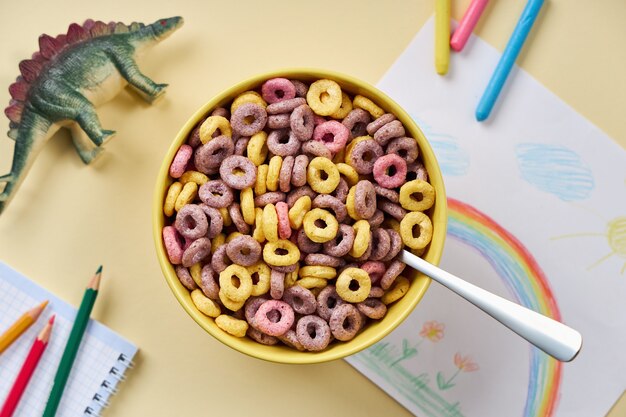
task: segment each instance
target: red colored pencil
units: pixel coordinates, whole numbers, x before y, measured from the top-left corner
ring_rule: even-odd
[[[0,417],[11,417],[16,409],[21,397],[27,386],[31,377],[35,370],[40,359],[48,344],[55,317],[54,315],[49,319],[48,323],[36,338],[26,359],[2,408],[0,411]]]

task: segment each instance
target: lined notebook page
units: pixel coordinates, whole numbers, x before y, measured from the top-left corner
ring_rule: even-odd
[[[3,332],[25,312],[48,298],[50,302],[38,320],[0,356],[0,404],[3,404],[7,396],[35,338],[45,325],[52,314],[57,314],[49,343],[37,368],[33,375],[16,411],[15,417],[39,416],[43,413],[61,357],[75,317],[77,309],[68,304],[4,264],[0,262],[0,332]],[[106,405],[112,393],[117,389],[117,385],[137,351],[137,347],[103,325],[91,319],[83,338],[57,413],[57,417],[97,416]],[[77,306],[81,300],[76,300]]]

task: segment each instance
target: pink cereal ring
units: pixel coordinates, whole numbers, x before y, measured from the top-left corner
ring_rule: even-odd
[[[400,186],[405,182],[407,173],[407,165],[405,160],[397,154],[388,154],[377,159],[374,164],[373,171],[374,178],[379,185],[385,188],[395,188]],[[389,175],[391,171],[393,174]]]
[[[289,100],[295,98],[296,94],[296,89],[292,82],[284,78],[274,78],[265,82],[262,86],[262,96],[265,101],[271,104],[284,100]]]
[[[292,231],[288,215],[289,208],[286,202],[278,202],[275,206],[277,214],[278,222],[278,232],[280,239],[289,239],[291,235]]]
[[[254,316],[254,322],[259,330],[271,336],[280,336],[284,334],[290,329],[294,322],[295,316],[292,307],[284,301],[276,300],[268,300],[261,305]]]
[[[386,270],[385,263],[378,261],[367,261],[360,266],[360,268],[367,272],[370,278],[372,286],[380,282]]]
[[[163,239],[167,254],[169,259],[172,264],[177,265],[182,263],[183,251],[184,253],[182,238],[174,226],[165,226],[162,231]]]
[[[180,178],[185,171],[188,163],[191,158],[193,154],[193,148],[189,145],[183,143],[178,150],[170,166],[169,172],[171,177],[176,178]]]
[[[337,153],[344,149],[348,140],[350,132],[343,124],[335,120],[331,120],[320,124],[315,127],[313,135],[314,140],[322,142],[332,153]]]

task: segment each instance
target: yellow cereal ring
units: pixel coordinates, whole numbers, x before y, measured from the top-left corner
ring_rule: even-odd
[[[280,172],[282,165],[282,156],[276,155],[270,159],[266,182],[267,189],[270,191],[277,191],[279,183],[279,178]]]
[[[220,291],[223,292],[226,297],[233,301],[237,302],[244,301],[251,296],[252,288],[252,279],[250,274],[246,268],[236,264],[230,265],[219,274]],[[238,285],[236,285],[235,280],[238,280]]]
[[[356,186],[352,186],[349,190],[348,194],[346,198],[346,209],[350,217],[355,220],[359,220],[363,219],[357,214],[355,207],[355,202]]]
[[[305,277],[296,281],[296,284],[302,287],[307,289],[318,288],[322,288],[327,286],[328,284],[327,280],[321,278],[309,277]]]
[[[434,204],[435,196],[435,190],[428,182],[418,179],[404,183],[400,189],[399,201],[403,208],[410,211],[424,211],[430,208]],[[417,194],[418,198],[416,199],[411,196]]]
[[[258,242],[261,243],[265,242],[265,236],[263,230],[263,208],[255,208],[255,226],[252,237]]]
[[[221,233],[216,236],[216,237],[212,239],[211,244],[212,252],[215,252],[216,249],[225,244],[226,236],[225,234]]]
[[[187,171],[182,174],[179,180],[183,184],[190,182],[194,182],[200,186],[208,182],[209,178],[204,174],[200,172],[196,171]]]
[[[213,318],[217,317],[221,314],[221,310],[218,304],[204,295],[200,289],[196,289],[191,292],[191,297],[192,301],[198,310],[204,314],[208,316]]]
[[[268,154],[268,148],[266,144],[267,139],[268,135],[265,131],[260,131],[252,136],[249,141],[247,147],[247,156],[257,167],[264,163],[266,158]]]
[[[294,264],[298,262],[300,258],[300,249],[289,240],[280,239],[273,242],[267,242],[263,249],[263,258],[266,263],[273,266],[285,266]],[[277,254],[278,250],[286,251],[286,254]]]
[[[202,286],[201,272],[202,268],[202,264],[199,262],[197,263],[192,265],[189,269],[190,274],[194,282],[200,287]]]
[[[409,288],[410,284],[409,280],[402,276],[398,276],[395,280],[393,285],[384,294],[381,299],[382,302],[387,305],[392,303],[398,300],[404,296],[407,292]]]
[[[267,185],[266,185],[268,170],[269,172],[269,166],[266,164],[262,164],[257,167],[257,177],[255,185],[254,191],[257,196],[264,194],[267,190]]]
[[[340,163],[335,164],[340,174],[344,176],[349,186],[351,187],[357,184],[359,180],[359,176],[355,169],[351,166],[345,163],[340,162]]]
[[[243,93],[236,97],[231,105],[231,114],[234,113],[237,108],[243,104],[248,103],[252,103],[257,104],[265,108],[267,107],[267,104],[260,94],[254,91],[248,91]]]
[[[296,263],[296,268],[293,272],[285,274],[284,285],[285,289],[289,288],[295,284],[299,277],[299,263]]]
[[[274,205],[270,203],[266,205],[263,209],[263,217],[262,221],[263,233],[267,241],[272,242],[279,240],[278,233],[278,219],[276,209]]]
[[[237,231],[234,231],[227,235],[225,239],[225,243],[228,243],[237,237],[242,236],[243,234]]]
[[[228,226],[232,225],[232,220],[230,216],[230,214],[227,207],[223,207],[218,209],[222,217],[223,221],[223,226],[227,227]]]
[[[357,258],[363,255],[367,249],[370,241],[370,224],[365,220],[360,220],[354,223],[353,227],[355,231],[355,237],[352,249],[349,252],[350,256]]]
[[[305,215],[311,208],[312,202],[310,196],[303,196],[298,198],[294,204],[288,212],[288,215],[291,227],[295,230],[300,229]]]
[[[374,119],[381,117],[386,112],[378,106],[371,100],[365,97],[360,95],[355,95],[353,102],[353,107],[360,108],[370,113]]]
[[[432,239],[433,229],[432,223],[429,217],[425,214],[421,212],[410,212],[400,221],[400,234],[405,245],[412,249],[424,249]],[[419,233],[416,238],[413,232],[415,226],[419,226]]]
[[[255,209],[253,192],[252,188],[246,188],[240,192],[240,206],[242,214],[244,220],[247,224],[252,225],[255,223]]]
[[[232,137],[232,131],[229,120],[224,117],[220,116],[210,116],[204,121],[200,127],[199,134],[201,142],[205,144],[211,140],[214,133],[219,129],[221,134],[228,137]]]
[[[220,300],[224,306],[228,309],[232,311],[237,311],[241,309],[244,305],[246,300],[242,301],[234,301],[230,299],[220,290],[218,294]]]
[[[175,204],[178,197],[184,185],[177,181],[172,183],[168,189],[165,200],[163,209],[165,216],[172,216],[175,211]]]
[[[250,274],[252,278],[252,287],[251,296],[258,296],[262,295],[266,293],[270,290],[270,285],[271,271],[268,265],[261,261],[251,266],[247,267],[247,269]],[[254,273],[259,277],[255,284]]]
[[[349,165],[349,156],[350,156],[355,145],[360,142],[366,140],[373,139],[371,138],[373,137],[365,135],[367,136],[363,136],[355,138],[346,146],[345,151],[345,155],[344,162]]]
[[[308,277],[328,279],[332,279],[336,277],[337,273],[335,268],[328,266],[315,265],[311,266],[305,266],[299,269],[299,276],[303,278]]]
[[[328,194],[332,193],[338,185],[340,180],[340,177],[338,169],[330,159],[323,157],[315,157],[310,162],[307,168],[307,182],[313,190],[319,193]],[[322,176],[322,172],[327,176],[324,180]]]
[[[185,205],[193,202],[197,195],[198,189],[198,185],[194,182],[187,182],[183,187],[181,191],[176,200],[174,207],[177,212],[179,210]]]
[[[224,331],[236,337],[240,337],[241,338],[245,337],[249,324],[244,320],[240,320],[226,314],[222,314],[215,319],[215,322],[218,327]]]
[[[340,110],[342,102],[342,92],[340,86],[334,81],[325,79],[321,79],[311,84],[306,96],[307,103],[313,112],[321,116],[328,116]]]
[[[339,152],[335,154],[332,160],[333,163],[338,164],[336,163],[341,163],[345,161],[345,154],[346,148],[344,148],[339,151]]]
[[[342,101],[339,110],[329,116],[335,119],[344,119],[350,112],[353,109],[352,102],[349,96],[344,92],[342,92]]]
[[[319,208],[315,208],[305,214],[303,222],[304,231],[308,238],[314,242],[319,243],[327,242],[335,238],[337,234],[339,225],[337,220],[329,211]],[[326,226],[318,226],[317,223],[321,221]]]
[[[371,280],[368,273],[364,270],[359,268],[346,268],[339,276],[336,281],[336,290],[338,295],[344,300],[351,303],[358,303],[364,301],[369,295],[371,288]],[[354,280],[358,283],[358,287],[355,291],[350,288]]]

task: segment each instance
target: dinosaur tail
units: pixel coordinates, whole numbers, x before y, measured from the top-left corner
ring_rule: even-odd
[[[39,114],[31,107],[27,105],[25,108],[17,130],[11,172],[8,174],[0,176],[0,184],[4,182],[5,184],[4,190],[0,193],[0,215],[8,204],[21,183],[40,150],[46,141],[51,122]]]

